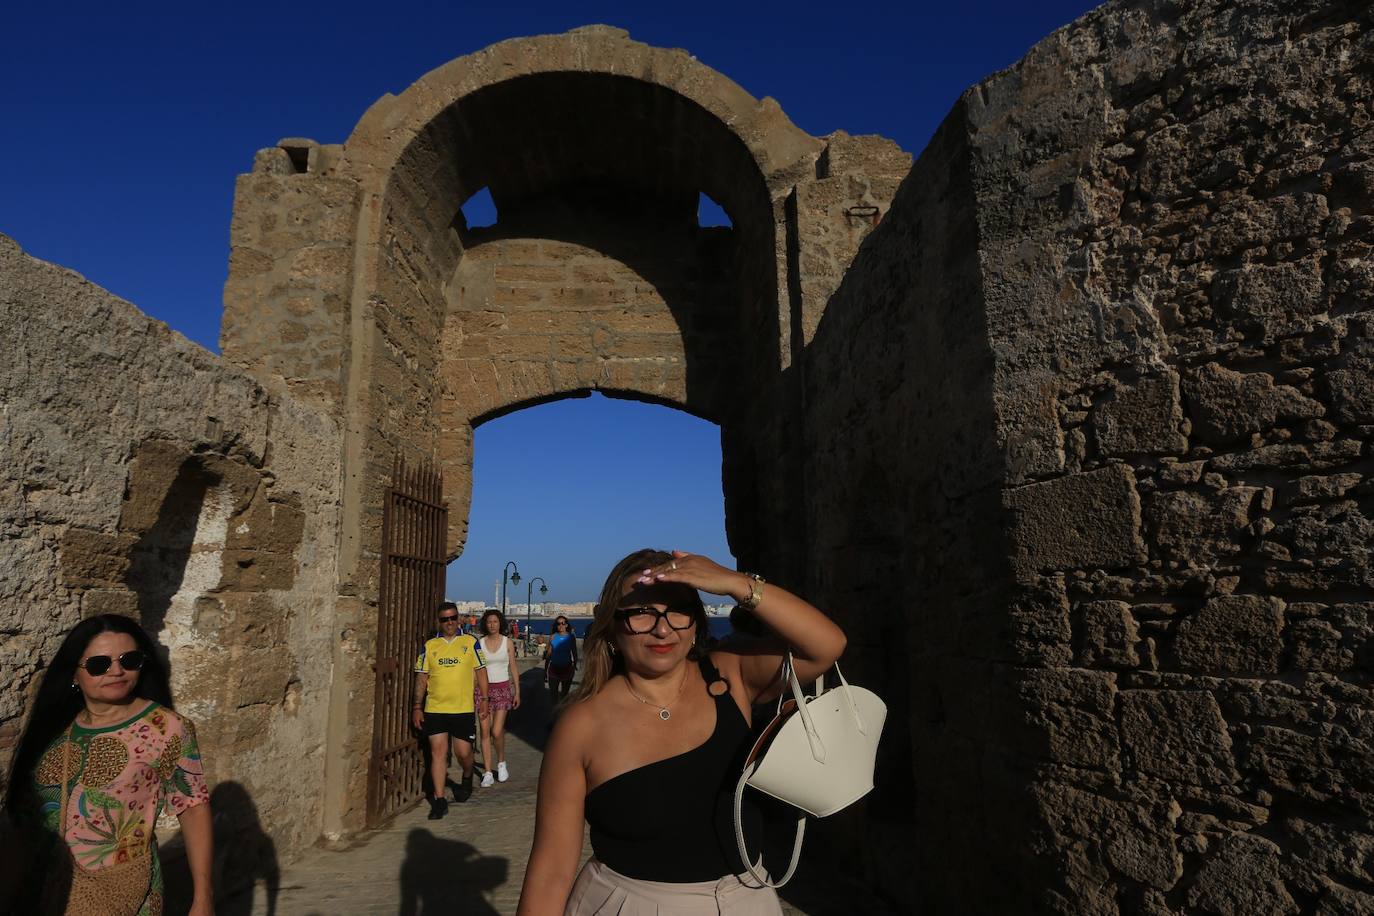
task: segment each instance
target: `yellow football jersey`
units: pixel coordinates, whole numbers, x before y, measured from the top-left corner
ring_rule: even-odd
[[[417,659],[414,671],[429,675],[424,710],[433,713],[474,713],[474,688],[475,672],[485,667],[485,660],[478,640],[470,635],[463,634],[455,637],[450,641],[438,636],[429,639]]]

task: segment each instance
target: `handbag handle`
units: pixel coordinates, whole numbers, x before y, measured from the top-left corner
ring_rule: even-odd
[[[818,762],[824,763],[826,754],[823,742],[809,712],[806,698],[795,672],[792,654],[789,648],[785,658],[783,668],[783,677],[788,682],[810,746],[813,758]],[[846,679],[845,679],[837,661],[833,666],[842,685],[841,690],[848,704],[860,733],[866,736],[868,732],[859,709],[852,696]],[[821,695],[824,672],[815,682],[815,696]],[[778,703],[781,709],[781,695]]]

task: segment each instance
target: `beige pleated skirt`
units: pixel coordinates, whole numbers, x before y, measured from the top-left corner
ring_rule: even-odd
[[[752,887],[743,882],[756,883],[749,877],[726,876],[718,880],[692,883],[669,883],[641,880],[624,876],[592,858],[585,864],[576,881],[565,910],[566,916],[704,916],[781,916],[782,910],[775,890],[769,887]]]

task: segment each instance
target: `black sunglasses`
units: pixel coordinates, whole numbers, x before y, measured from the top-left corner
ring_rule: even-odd
[[[625,623],[631,632],[639,634],[649,633],[656,628],[659,620],[665,620],[671,629],[680,631],[691,628],[697,621],[691,612],[674,609],[659,610],[649,607],[630,607],[614,611],[614,617]]]
[[[458,619],[457,615],[452,615],[450,616],[442,616],[437,619],[442,623],[455,621]]]
[[[104,675],[111,669],[114,659],[108,655],[93,655],[86,658],[78,667],[84,668],[89,675],[98,677]],[[148,656],[141,650],[132,650],[122,654],[117,657],[122,670],[129,671],[139,671],[143,666]]]

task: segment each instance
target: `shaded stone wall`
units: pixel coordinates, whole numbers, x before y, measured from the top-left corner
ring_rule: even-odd
[[[1001,458],[992,438],[991,355],[980,302],[981,282],[962,122],[953,117],[932,141],[890,202],[879,198],[876,223],[828,301],[807,347],[779,381],[780,389],[799,389],[804,429],[797,448],[777,461],[795,461],[799,488],[758,506],[762,529],[771,533],[756,562],[809,596],[844,626],[851,642],[842,663],[848,679],[878,689],[890,709],[872,795],[852,809],[828,819],[808,836],[810,861],[858,874],[874,896],[856,908],[876,912],[909,910],[915,903],[974,913],[990,874],[999,874],[1011,849],[991,842],[1016,794],[990,750],[997,706],[1009,695],[997,668],[1003,661],[1007,567],[1001,530],[973,521],[997,516]],[[854,204],[828,208],[810,218],[830,220],[828,237],[847,245]],[[802,236],[808,245],[819,245],[826,232]],[[801,524],[789,523],[794,503],[800,505]],[[938,895],[929,885],[948,884]]]
[[[807,512],[805,535],[770,542],[772,556],[804,555],[802,577],[822,604],[855,623],[850,678],[880,682],[895,714],[871,801],[820,839],[858,860],[894,909],[913,899],[933,911],[1296,913],[1374,912],[1371,648],[1371,353],[1369,76],[1371,20],[1364,4],[1111,4],[1045,40],[1018,65],[967,92],[911,172],[882,223],[866,239],[797,364],[805,393]],[[894,848],[904,830],[916,836],[916,868]],[[896,646],[909,668],[883,659]]]
[[[1022,695],[1043,699],[1023,717],[1046,738],[1031,784],[1045,908],[1067,912],[1350,912],[1374,909],[1370,864],[1374,745],[1370,672],[1371,526],[1369,372],[1371,298],[1370,68],[1374,47],[1367,4],[1252,4],[1110,5],[1046,40],[1011,71],[992,78],[966,97],[995,383],[999,443],[1004,443],[1016,592],[1054,642],[1023,681]]]
[[[318,838],[322,814],[319,794],[298,789],[321,778],[331,669],[340,433],[336,422],[284,396],[269,395],[256,381],[67,270],[29,258],[10,240],[0,236],[0,331],[9,356],[0,372],[0,527],[5,545],[0,565],[0,770],[6,770],[33,690],[65,631],[85,616],[113,612],[137,618],[169,654],[177,707],[196,720],[211,784],[222,802],[216,867],[225,890],[243,875],[260,872],[263,844],[241,842],[236,830],[258,839],[264,827],[279,855],[286,858]],[[165,842],[175,831],[172,819],[160,834]]]

